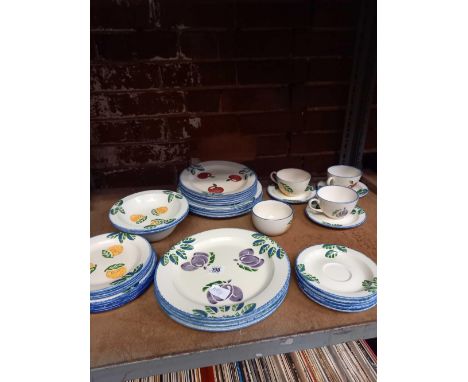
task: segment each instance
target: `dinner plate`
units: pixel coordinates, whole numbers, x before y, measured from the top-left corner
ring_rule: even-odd
[[[309,185],[306,191],[300,195],[294,196],[287,196],[283,194],[280,190],[275,187],[275,185],[270,185],[267,187],[267,191],[271,198],[281,201],[285,203],[294,204],[301,204],[306,203],[316,195],[316,191],[314,190],[312,185]]]
[[[239,163],[224,161],[208,161],[193,165],[182,171],[179,179],[182,186],[188,190],[207,197],[217,197],[234,196],[248,190],[256,184],[257,178],[254,172],[247,167]]]
[[[345,246],[337,244],[318,244],[305,249],[299,254],[296,260],[296,270],[305,281],[313,287],[337,296],[350,297],[366,297],[377,292],[377,266],[370,258],[359,252]]]
[[[168,190],[149,190],[130,195],[116,202],[111,208],[109,212],[109,218],[112,224],[118,229],[124,232],[139,234],[144,234],[158,232],[167,229],[176,225],[186,217],[189,210],[189,206],[186,198],[179,193]]]
[[[90,291],[96,295],[103,294],[111,294],[116,291],[124,289],[138,282],[143,276],[142,270],[149,265],[153,251],[148,241],[140,236],[121,232],[112,233],[95,236],[90,239]]]
[[[359,182],[354,186],[351,188],[356,191],[358,194],[360,198],[361,198],[367,195],[369,191],[368,187],[363,183],[361,182]],[[327,185],[325,180],[324,180],[317,182],[317,188],[320,188]]]
[[[175,309],[186,314],[195,316],[207,312],[206,306],[216,307],[208,313],[210,317],[222,317],[227,309],[245,317],[266,304],[279,294],[289,277],[290,267],[286,252],[275,241],[260,233],[241,229],[223,228],[203,232],[186,238],[175,245],[161,257],[155,276],[155,287],[163,299]],[[236,310],[242,303],[242,309]]]
[[[307,217],[314,222],[320,225],[331,228],[340,229],[345,229],[354,228],[359,226],[363,224],[366,220],[367,216],[365,210],[359,206],[355,206],[353,210],[346,216],[342,218],[338,219],[333,219],[329,217],[323,213],[314,211],[308,207],[305,210]]]
[[[219,197],[205,196],[198,194],[192,193],[188,191],[179,184],[180,193],[186,197],[189,201],[215,207],[219,206],[222,207],[229,206],[234,203],[240,203],[250,199],[255,196],[257,187],[255,185],[248,190],[248,191],[241,194],[238,194],[232,197]]]

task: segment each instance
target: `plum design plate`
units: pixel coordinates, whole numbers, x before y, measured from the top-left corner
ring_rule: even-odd
[[[343,218],[339,219],[333,219],[329,217],[323,213],[314,211],[307,207],[305,211],[306,214],[309,219],[318,224],[329,228],[342,229],[347,229],[357,227],[361,225],[365,222],[367,217],[366,213],[364,209],[358,206],[356,206],[348,215]]]

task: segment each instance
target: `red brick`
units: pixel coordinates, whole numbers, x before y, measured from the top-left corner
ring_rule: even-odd
[[[186,25],[186,21],[189,8],[190,0],[150,0],[158,5],[157,10],[159,21],[159,27],[170,29],[179,25]]]
[[[199,83],[198,75],[194,69],[194,66],[190,63],[170,63],[161,66],[161,70],[163,85],[165,87],[173,87],[194,86]]]
[[[96,169],[102,169],[148,165],[156,165],[173,161],[185,160],[187,156],[189,147],[187,142],[182,143],[158,144],[159,143],[150,144],[146,143],[138,144],[125,144],[115,145],[91,146],[91,168]]]
[[[111,28],[115,29],[124,28],[148,28],[152,26],[150,16],[149,0],[133,0],[127,1],[109,0],[90,1],[90,16],[91,28]]]
[[[148,115],[162,113],[174,113],[184,111],[184,104],[183,93],[179,92],[136,92],[134,93],[126,93],[106,94],[92,95],[91,100],[91,118],[97,117],[106,118],[122,116],[143,115]]]
[[[353,53],[354,43],[354,31],[346,30],[322,30],[306,29],[304,30],[296,30],[294,35],[293,54],[295,56],[307,56],[330,55],[350,55]]]
[[[94,39],[96,43],[99,56],[101,59],[119,60],[146,59],[160,57],[168,58],[176,56],[176,43],[177,37],[175,32],[169,31],[143,31],[119,33],[94,33]]]
[[[289,136],[286,134],[280,134],[276,135],[261,135],[256,137],[257,156],[266,155],[264,156],[275,155],[285,155],[288,153],[289,143]]]
[[[162,118],[153,118],[155,119],[133,120],[121,120],[99,121],[91,121],[91,144],[115,143],[132,142],[142,142],[150,140],[157,141],[165,141],[167,133],[167,121]]]
[[[93,169],[92,168],[91,173],[94,185],[97,188],[139,187],[154,187],[172,185],[174,188],[176,184],[177,174],[175,168],[179,163],[175,162],[170,164],[164,164],[153,166],[134,166],[130,168],[104,169],[103,170]]]
[[[311,173],[312,177],[317,177],[326,178],[326,174],[327,168],[334,165],[339,163],[339,151],[334,151],[336,152],[331,152],[308,155],[299,156],[303,161],[303,169]]]
[[[235,0],[224,0],[220,2],[219,0],[193,0],[189,1],[187,14],[183,21],[185,25],[193,27],[212,27],[231,28],[235,26],[235,18],[236,14],[235,7]]]
[[[270,112],[250,114],[240,115],[239,118],[239,125],[242,130],[251,133],[249,134],[254,134],[277,133],[290,131],[294,129],[300,129],[302,125],[302,118],[301,113],[287,112]]]
[[[342,134],[339,132],[314,132],[312,133],[294,133],[291,138],[291,153],[296,154],[305,154],[321,152],[326,151],[332,151],[339,150],[341,147]]]
[[[277,171],[283,168],[302,168],[303,163],[303,159],[300,157],[293,157],[285,155],[281,155],[279,156],[259,157],[252,160],[243,162],[247,166],[256,172],[259,178],[263,181],[267,181],[266,183],[270,183],[272,181],[268,181],[270,173],[273,171]]]
[[[347,104],[349,85],[347,84],[321,84],[319,85],[302,85],[294,86],[292,90],[292,106],[294,110],[303,110],[308,107],[333,106],[346,106]]]
[[[260,61],[245,61],[237,63],[237,76],[239,84],[272,84],[287,83],[291,81],[291,63],[287,60],[264,60]]]
[[[186,92],[186,105],[187,111],[192,112],[212,112],[219,111],[220,93],[222,92],[219,90],[194,90]]]
[[[298,27],[307,25],[310,21],[311,13],[311,2],[304,0],[289,0],[287,1],[258,1],[238,2],[237,6],[238,18],[238,25],[241,27],[284,27],[291,26]]]
[[[111,64],[95,65],[91,65],[91,91],[108,90],[116,90],[139,89],[157,88],[161,86],[161,79],[159,65],[151,63],[138,63],[140,64],[118,65]]]
[[[359,8],[360,2],[351,0],[339,1],[321,0],[317,0],[313,2],[312,25],[323,27],[347,27],[356,26],[359,13]]]
[[[196,133],[197,137],[203,137],[203,135],[212,135],[218,133],[233,132],[239,130],[239,126],[238,122],[239,116],[235,115],[223,114],[216,114],[212,115],[200,116],[201,123],[201,127]]]
[[[190,117],[167,117],[168,123],[167,135],[166,137],[168,141],[175,142],[185,140],[190,140],[195,133],[196,135],[196,131],[200,130],[201,125],[201,121],[199,117],[192,116]]]
[[[183,55],[189,58],[218,58],[218,41],[216,32],[206,32],[184,31],[181,35],[180,40],[181,46],[181,50]]]
[[[295,82],[324,81],[346,81],[350,79],[350,77],[352,66],[352,62],[351,58],[313,58],[309,59],[299,59],[293,61],[293,67],[292,71],[295,76]]]
[[[344,128],[345,116],[346,110],[333,110],[305,111],[305,123],[304,130],[341,130]]]
[[[220,33],[219,42],[220,58],[247,57],[287,57],[291,54],[292,34],[291,30],[272,30],[268,31],[246,31],[228,32]]]
[[[370,110],[369,119],[369,123],[367,133],[366,141],[365,145],[365,149],[377,149],[377,109],[373,108]]]
[[[288,89],[284,87],[279,88],[255,88],[233,89],[223,91],[221,98],[221,111],[238,111],[261,110],[269,110],[286,109],[289,105],[289,96]]]
[[[201,63],[194,64],[194,70],[198,76],[199,84],[204,85],[231,85],[236,83],[236,71],[235,64],[231,62],[207,62]]]

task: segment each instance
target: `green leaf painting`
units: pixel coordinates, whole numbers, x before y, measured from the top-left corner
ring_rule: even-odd
[[[364,280],[362,283],[364,290],[370,293],[376,293],[377,291],[377,277],[375,277],[371,280]]]
[[[94,272],[96,270],[97,266],[96,264],[92,264],[91,262],[90,267],[90,274]]]
[[[106,258],[111,258],[113,257],[112,253],[106,250],[102,250],[102,256]]]
[[[125,265],[124,263],[116,263],[118,264],[113,264],[109,266],[104,270],[105,272],[111,270],[118,269]]]
[[[330,258],[335,258],[338,254],[338,252],[334,250],[329,250],[325,253],[325,257]]]
[[[113,216],[114,215],[120,212],[120,213],[125,214],[125,211],[123,207],[122,208],[123,200],[118,200],[111,208],[110,212]]]
[[[110,283],[112,285],[116,285],[130,278],[136,274],[143,268],[143,264],[139,264],[130,272],[129,272],[126,274],[121,278]]]
[[[338,250],[342,252],[347,252],[347,247],[341,245],[331,244],[324,244],[323,243],[322,248],[331,250],[334,249]]]
[[[260,254],[262,254],[266,252],[270,247],[270,245],[269,244],[265,244],[263,245],[262,245],[259,251]]]
[[[209,252],[209,258],[208,265],[210,265],[214,263],[216,255],[215,257],[215,254],[213,252]]]
[[[107,235],[108,238],[118,238],[119,242],[122,243],[123,243],[123,241],[127,239],[130,240],[134,240],[136,236],[136,235],[128,233],[122,232],[115,232],[117,233],[112,233]]]
[[[356,214],[359,215],[363,214],[365,211],[360,207],[356,206],[352,211],[351,214],[356,215]]]
[[[176,265],[178,265],[178,256],[174,254],[170,254],[169,257],[170,261],[174,263]]]
[[[205,311],[209,314],[216,314],[218,312],[218,308],[217,308],[213,306],[205,306]]]
[[[251,244],[256,247],[260,246],[259,254],[267,253],[269,257],[273,257],[275,255],[280,259],[284,258],[286,254],[283,248],[279,247],[277,243],[267,236],[257,232],[251,235],[256,240]]]
[[[189,237],[184,239],[177,243],[169,249],[164,256],[168,259],[168,261],[163,261],[161,265],[166,266],[169,262],[169,260],[174,264],[178,265],[178,257],[183,259],[187,259],[187,252],[185,251],[190,251],[194,249],[193,245],[189,244],[195,242],[195,238]]]
[[[257,270],[258,269],[248,267],[248,266],[237,263],[236,263],[238,267],[244,270],[251,272],[256,272]]]
[[[292,188],[288,185],[284,183],[280,182],[279,182],[282,187],[283,187],[285,191],[289,193],[293,193],[294,192]]]
[[[238,311],[242,309],[244,305],[244,303],[240,303],[236,304],[233,304],[231,307],[232,311]]]
[[[303,264],[297,264],[296,268],[299,273],[306,279],[312,282],[320,283],[318,278],[306,272],[305,271],[305,265]]]

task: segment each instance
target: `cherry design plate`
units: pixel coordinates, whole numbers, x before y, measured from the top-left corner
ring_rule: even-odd
[[[257,177],[253,171],[241,164],[233,162],[223,161],[207,161],[196,165],[192,165],[183,171],[180,176],[180,181],[183,187],[193,192],[209,196],[221,196],[226,195],[233,196],[248,190],[256,184]]]
[[[155,287],[158,295],[175,309],[184,313],[200,317],[237,317],[257,310],[277,296],[284,287],[289,277],[290,267],[286,252],[274,241],[261,233],[240,229],[223,228],[207,231],[187,237],[175,245],[161,258],[155,277]]]
[[[333,244],[321,244],[307,248],[300,253],[296,260],[296,270],[300,275],[300,277],[315,288],[320,290],[340,297],[349,298],[369,297],[377,292],[377,265],[369,258],[362,253],[341,245]]]

